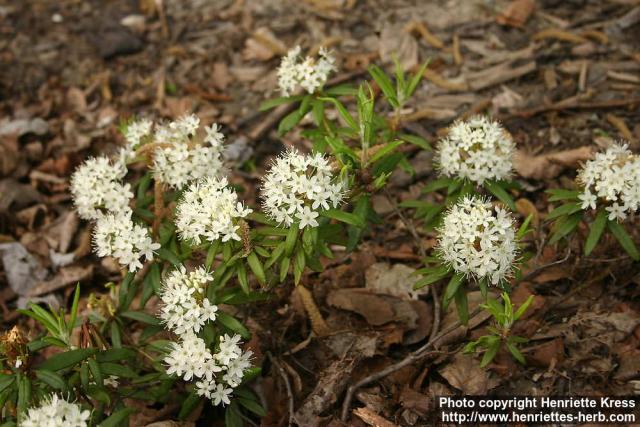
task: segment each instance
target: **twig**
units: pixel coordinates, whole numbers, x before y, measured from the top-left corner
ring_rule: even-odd
[[[383,378],[388,375],[399,370],[408,365],[419,360],[426,355],[428,349],[436,345],[438,341],[462,325],[459,321],[441,332],[435,337],[431,339],[421,347],[408,355],[401,361],[391,365],[384,369],[374,373],[362,379],[348,388],[343,403],[341,414],[341,419],[344,423],[346,421],[353,396],[356,390],[371,383]],[[469,319],[474,318],[482,309],[478,307],[470,314]]]
[[[413,238],[422,258],[423,259],[427,257],[426,251],[424,249],[423,244],[415,228],[414,224],[403,215],[394,199],[391,196],[386,188],[384,189],[385,195],[392,206],[395,212],[408,229]],[[432,330],[430,334],[430,340],[437,334],[439,328],[441,311],[438,293],[435,285],[428,288],[432,297],[434,305],[434,321],[432,326]]]
[[[550,111],[557,111],[577,109],[589,109],[612,108],[629,106],[636,104],[640,104],[640,98],[636,97],[637,98],[619,99],[603,101],[583,102],[566,102],[562,101],[549,105],[532,108],[532,109],[517,111],[508,114],[507,117],[502,117],[502,119],[512,116],[528,118],[538,114]]]
[[[564,258],[559,260],[554,261],[550,263],[545,264],[541,266],[537,267],[525,275],[519,280],[520,282],[525,281],[529,281],[537,276],[544,270],[555,265],[561,264],[567,261],[571,254],[571,249],[569,248]]]
[[[267,352],[267,355],[270,360],[279,373],[284,382],[287,394],[288,400],[288,408],[289,416],[288,425],[291,426],[293,425],[294,417],[294,399],[290,382],[288,377],[286,373],[282,367],[279,363],[273,356],[271,352]]]

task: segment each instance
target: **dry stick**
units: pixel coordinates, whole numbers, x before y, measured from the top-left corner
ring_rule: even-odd
[[[290,382],[288,377],[286,373],[282,367],[279,363],[273,356],[271,352],[267,352],[267,356],[271,361],[278,371],[285,384],[288,400],[288,408],[289,416],[288,425],[291,426],[293,425],[294,417],[294,399]]]
[[[515,111],[504,116],[508,117],[517,117],[528,118],[538,114],[550,111],[557,111],[577,109],[588,109],[611,108],[630,106],[636,104],[640,104],[640,98],[635,98],[610,100],[606,101],[580,102],[572,102],[568,103],[561,101],[550,105],[538,107],[527,110]]]
[[[419,360],[426,355],[427,350],[435,345],[441,339],[456,329],[461,326],[461,322],[458,321],[440,333],[435,338],[430,338],[428,342],[418,349],[407,356],[402,360],[362,379],[348,388],[343,404],[341,415],[341,420],[345,423],[353,396],[356,390],[364,386],[381,379],[390,374],[406,366]],[[469,319],[474,318],[482,309],[478,307],[470,314]]]
[[[411,234],[419,250],[422,259],[426,259],[427,255],[422,245],[422,242],[412,222],[407,219],[402,213],[398,207],[396,202],[391,196],[385,187],[384,191],[387,198],[391,204],[395,212],[403,222]],[[430,340],[437,334],[440,322],[440,304],[437,290],[434,285],[428,288],[431,293],[434,304],[434,322],[432,326],[432,330],[430,336]]]

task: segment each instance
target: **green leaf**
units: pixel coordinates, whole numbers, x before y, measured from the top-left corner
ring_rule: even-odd
[[[416,290],[423,288],[423,287],[436,282],[446,277],[450,274],[449,268],[445,265],[441,265],[441,266],[431,269],[420,279],[413,285],[413,289]]]
[[[124,408],[115,412],[99,424],[99,427],[119,427],[123,425],[124,421],[128,419],[130,415],[136,412],[136,409],[132,408]]]
[[[299,223],[295,223],[290,227],[286,236],[285,243],[285,257],[290,257],[294,250],[297,240],[299,232]]]
[[[387,155],[392,152],[398,147],[405,142],[401,140],[396,140],[387,144],[382,148],[375,152],[375,154],[369,158],[368,162],[373,163]]]
[[[327,101],[333,103],[336,108],[338,112],[345,122],[349,128],[356,132],[360,129],[359,128],[355,120],[341,102],[336,99],[332,98],[319,98],[323,101]]]
[[[551,189],[546,191],[547,193],[552,195],[548,199],[549,203],[550,202],[565,200],[578,200],[578,195],[579,197],[580,192],[575,190],[557,189]]]
[[[255,414],[260,417],[265,417],[267,414],[266,410],[258,403],[254,400],[246,399],[248,398],[239,397],[237,399],[240,404]]]
[[[484,186],[496,197],[501,201],[507,205],[511,210],[518,210],[513,199],[509,193],[504,189],[500,182],[493,181],[489,180],[484,181]]]
[[[23,416],[26,414],[27,407],[30,405],[31,397],[31,383],[29,379],[21,374],[18,374],[17,378],[18,392],[17,401],[17,405],[18,421],[21,421]]]
[[[77,349],[55,354],[44,361],[39,367],[39,369],[54,371],[58,371],[67,368],[71,367],[91,356],[97,352],[97,349],[93,348],[89,348],[85,349]]]
[[[305,96],[301,95],[296,95],[298,96],[279,97],[263,101],[259,107],[259,111],[266,111],[281,105],[287,104],[299,101]]]
[[[129,348],[113,348],[101,351],[96,354],[96,360],[99,362],[110,362],[121,361],[129,359],[133,359],[136,355],[135,351]]]
[[[0,377],[0,392],[2,392],[9,387],[15,382],[16,377],[13,375],[4,375]]]
[[[396,109],[400,107],[395,88],[393,86],[392,82],[385,72],[376,65],[370,66],[368,71],[374,80],[380,88],[388,102]]]
[[[156,251],[156,252],[160,258],[171,263],[172,265],[176,266],[180,266],[182,263],[178,256],[173,252],[167,249],[167,248],[162,247]]]
[[[604,210],[599,210],[593,222],[590,226],[589,234],[585,243],[584,250],[585,256],[588,256],[593,250],[596,246],[600,239],[606,227],[607,223],[607,212]]]
[[[139,311],[126,311],[121,313],[121,316],[143,323],[151,325],[159,325],[160,323],[159,319],[145,312]]]
[[[251,252],[247,257],[247,262],[253,273],[258,281],[262,286],[266,285],[266,276],[262,264],[255,253],[256,252]]]
[[[234,400],[232,400],[230,405],[226,408],[225,413],[225,427],[244,427],[244,421],[240,413],[237,402]]]
[[[581,211],[568,217],[562,219],[557,222],[554,226],[553,233],[549,243],[553,244],[557,242],[562,238],[566,236],[575,230],[582,218],[583,214]]]
[[[90,384],[86,389],[87,394],[92,398],[101,403],[105,405],[111,405],[111,399],[109,394],[105,388],[94,384]]]
[[[553,210],[547,215],[547,219],[549,220],[564,216],[570,215],[583,209],[581,207],[578,203],[568,203],[558,207]]]
[[[608,221],[607,224],[609,229],[614,236],[618,241],[623,248],[631,258],[635,261],[640,261],[640,254],[636,246],[631,238],[624,228],[620,224],[614,220],[615,221]]]
[[[132,369],[127,366],[122,365],[117,363],[109,362],[100,363],[100,370],[103,374],[108,375],[112,375],[117,377],[130,378],[136,377],[137,375]]]
[[[456,306],[460,321],[463,325],[467,325],[469,320],[468,303],[466,287],[463,285],[458,288],[455,294],[455,300]]]
[[[249,286],[247,273],[246,269],[243,263],[239,263],[237,266],[237,271],[236,273],[239,284],[244,293],[248,293],[250,292],[250,288]]]
[[[357,89],[352,84],[343,84],[335,86],[325,90],[324,93],[325,95],[334,96],[355,96],[357,93]]]
[[[303,119],[307,112],[304,113],[299,110],[295,110],[283,118],[280,122],[278,128],[278,134],[283,135],[291,130]]]
[[[487,349],[483,356],[480,366],[482,368],[486,367],[495,357],[499,349],[500,345],[500,341],[499,337],[495,336],[490,336],[488,342]]]
[[[39,369],[35,371],[35,373],[37,378],[45,383],[51,387],[58,390],[64,391],[68,388],[63,378],[58,374],[52,371],[48,370]]]
[[[75,326],[76,320],[77,318],[78,308],[80,293],[80,284],[78,283],[75,290],[71,309],[70,316],[69,329],[69,333]]]
[[[88,359],[87,364],[91,372],[92,377],[93,377],[95,382],[98,386],[103,387],[104,385],[104,378],[102,374],[102,372],[99,365],[96,361],[95,359]]]
[[[194,390],[186,397],[181,406],[180,413],[179,411],[178,418],[182,420],[186,419],[196,408],[202,399]]]
[[[238,320],[226,313],[218,312],[217,317],[217,321],[230,330],[241,335],[245,339],[249,339],[251,335],[250,333]]]
[[[444,295],[444,304],[445,310],[451,300],[453,299],[458,290],[458,289],[464,280],[464,275],[459,273],[455,273],[451,278],[446,288]]]
[[[519,319],[526,311],[533,301],[535,296],[531,295],[530,295],[524,303],[520,305],[520,306],[514,314],[514,321]]]
[[[219,249],[220,244],[220,240],[217,240],[211,244],[208,250],[206,259],[205,263],[205,267],[208,271],[211,267],[212,266]]]
[[[428,151],[431,151],[431,147],[429,143],[423,138],[419,136],[409,134],[401,133],[396,136],[400,139]]]
[[[122,347],[121,333],[120,328],[117,322],[113,321],[112,320],[110,327],[110,331],[111,339],[113,347],[118,348]]]
[[[508,349],[514,358],[523,365],[526,364],[526,360],[522,354],[515,345],[508,340],[507,339],[506,344],[506,345]]]
[[[294,274],[294,284],[297,285],[301,278],[303,272],[306,265],[306,259],[305,254],[303,248],[299,248],[295,255],[293,270]]]
[[[440,178],[430,182],[424,187],[422,189],[422,193],[428,193],[436,191],[441,189],[446,188],[450,185],[453,180],[450,178]]]
[[[426,60],[420,68],[413,76],[406,87],[405,98],[409,98],[414,92],[424,75],[424,73],[431,59]]]
[[[366,223],[362,219],[360,216],[350,213],[342,211],[338,209],[329,209],[321,212],[321,216],[337,220],[344,223],[358,227],[365,227]]]

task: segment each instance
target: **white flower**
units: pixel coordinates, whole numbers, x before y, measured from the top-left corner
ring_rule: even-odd
[[[154,174],[157,179],[173,188],[178,189],[182,188],[190,182],[204,177],[220,175],[223,169],[221,157],[223,137],[216,124],[206,129],[206,135],[202,142],[195,137],[199,126],[199,119],[193,115],[181,118],[164,126],[158,126],[154,134],[154,140],[161,146],[154,151],[153,168]]]
[[[153,260],[153,253],[160,248],[160,244],[154,243],[149,235],[147,228],[133,222],[130,213],[116,215],[112,214],[108,214],[99,218],[96,224],[93,237],[96,254],[101,257],[110,256],[116,258],[121,265],[128,267],[129,271],[133,272],[142,268],[141,257],[148,261]]]
[[[19,423],[20,427],[41,427],[45,426],[60,427],[84,427],[88,426],[88,420],[90,416],[90,411],[82,409],[80,405],[61,399],[56,395],[51,395],[42,402],[40,406],[28,410],[26,417]]]
[[[219,349],[218,353],[215,354],[215,358],[221,365],[228,366],[230,362],[238,357],[243,353],[239,345],[241,338],[238,334],[231,337],[226,334],[220,338]]]
[[[599,205],[605,207],[609,220],[624,220],[627,216],[640,208],[640,156],[634,154],[624,145],[613,145],[604,152],[597,153],[593,160],[588,161],[579,172],[577,179],[582,188],[582,192],[578,197],[582,201],[581,209],[597,209]]]
[[[244,352],[235,359],[231,360],[227,367],[227,370],[222,379],[228,384],[233,387],[237,387],[243,379],[244,373],[251,365],[251,358],[253,354],[250,350],[246,352]]]
[[[164,362],[168,365],[167,372],[168,375],[177,375],[188,381],[194,378],[212,380],[222,369],[216,364],[210,351],[203,340],[192,333],[187,333],[181,336],[181,341],[172,343],[172,348],[169,354],[164,358]]]
[[[324,48],[320,49],[317,59],[309,57],[302,59],[300,58],[301,48],[297,46],[292,49],[284,56],[278,69],[278,81],[281,92],[285,96],[289,96],[299,86],[309,93],[313,93],[324,86],[330,73],[336,69],[335,64],[335,59],[332,53]]]
[[[474,277],[479,280],[485,278],[492,284],[497,284],[509,276],[512,272],[513,264],[517,254],[517,245],[512,217],[510,213],[500,207],[492,207],[491,203],[484,199],[468,196],[449,209],[444,218],[442,226],[439,230],[438,246],[437,250],[439,255],[455,272]]]
[[[262,188],[263,206],[266,213],[275,221],[289,227],[295,222],[299,221],[301,229],[307,226],[316,227],[320,224],[315,220],[319,215],[319,209],[337,208],[342,201],[345,191],[344,184],[332,175],[329,162],[321,154],[309,155],[300,155],[296,150],[292,149],[287,151],[276,159],[265,176]]]
[[[502,127],[498,122],[494,122],[482,116],[475,116],[466,121],[459,121],[453,124],[447,137],[439,141],[437,148],[436,161],[441,175],[448,177],[464,178],[481,185],[486,180],[501,180],[509,178],[513,167],[512,162],[515,146],[510,135]]]
[[[188,273],[183,265],[178,268],[172,271],[165,279],[160,293],[160,297],[163,303],[159,316],[168,327],[178,335],[190,334],[199,332],[206,322],[215,320],[218,307],[211,304],[205,296],[207,284],[213,280],[213,276],[202,267]]]
[[[199,244],[202,238],[208,241],[213,242],[221,238],[223,242],[231,240],[242,240],[238,234],[239,226],[239,219],[246,217],[252,210],[244,207],[238,200],[236,192],[227,187],[228,183],[226,178],[218,179],[213,177],[209,177],[191,184],[176,207],[176,226],[181,238]]]
[[[230,404],[229,396],[233,393],[233,389],[229,388],[225,388],[223,384],[217,384],[215,390],[211,394],[211,398],[213,405],[217,406],[221,403],[226,404]]]
[[[89,159],[74,172],[71,178],[70,190],[78,213],[81,218],[89,220],[97,219],[107,212],[118,214],[130,212],[129,201],[133,196],[129,184],[123,184],[119,181],[126,175],[127,170],[119,164],[113,165],[107,157],[98,157]]]
[[[124,136],[127,142],[130,149],[136,149],[141,143],[145,137],[150,137],[153,125],[152,120],[144,119],[142,120],[134,121],[127,126],[124,132]]]

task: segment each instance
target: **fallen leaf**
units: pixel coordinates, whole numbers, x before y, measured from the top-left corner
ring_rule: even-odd
[[[565,356],[564,351],[564,341],[562,337],[558,337],[554,339],[533,347],[531,352],[526,355],[527,362],[533,364],[534,366],[538,366],[546,368],[553,364],[556,365],[564,360]]]
[[[417,42],[413,36],[407,32],[403,31],[402,27],[388,24],[381,30],[379,49],[379,54],[382,61],[386,63],[392,63],[395,57],[406,71],[418,65],[418,46]]]
[[[363,316],[370,325],[375,326],[383,325],[392,321],[397,321],[403,323],[410,329],[415,328],[419,317],[411,303],[411,302],[390,296],[373,293],[366,289],[358,288],[351,288],[347,289],[338,289],[330,292],[327,298],[327,303],[333,306],[346,310],[355,312]]]
[[[18,119],[11,121],[8,118],[0,122],[0,136],[14,135],[19,137],[23,135],[31,133],[37,135],[45,135],[49,129],[48,123],[44,120],[40,118],[26,119]]]
[[[363,422],[370,426],[375,427],[397,427],[397,425],[389,421],[366,407],[361,407],[353,410],[354,415],[358,416]]]
[[[515,201],[516,204],[517,212],[523,216],[523,218],[527,218],[530,215],[532,215],[532,223],[536,228],[539,224],[540,220],[540,216],[539,212],[533,203],[529,199],[525,198],[521,198]]]
[[[399,400],[402,406],[415,412],[422,416],[426,416],[426,415],[430,408],[430,398],[426,395],[418,392],[407,386],[402,389]]]
[[[47,270],[41,266],[35,257],[31,255],[21,243],[12,243],[0,244],[0,251],[2,254],[2,260],[8,284],[15,293],[19,295],[27,295],[31,290],[37,286],[39,282],[45,279],[47,275]]]
[[[245,41],[245,47],[243,51],[243,56],[245,60],[250,60],[255,59],[261,61],[267,61],[277,55],[279,56],[287,53],[287,46],[281,41],[266,27],[261,27],[255,31],[253,35]]]
[[[458,352],[449,363],[439,370],[440,375],[446,379],[450,385],[461,391],[466,395],[485,395],[487,391],[497,386],[500,383],[495,379],[489,379],[489,371],[480,367],[479,362],[474,357]]]
[[[510,26],[522,28],[528,20],[535,8],[535,0],[513,0],[495,20],[501,25]]]
[[[371,265],[365,272],[366,288],[373,292],[390,295],[405,299],[417,299],[419,295],[424,294],[427,288],[424,288],[418,291],[413,291],[413,286],[420,278],[411,275],[415,272],[415,269],[403,264],[396,264],[392,265],[383,262]]]
[[[566,168],[577,168],[581,162],[591,159],[594,153],[594,148],[588,145],[577,148],[564,151],[539,155],[531,155],[523,150],[518,150],[514,157],[514,168],[521,177],[532,179],[551,179],[556,177]]]
[[[54,277],[46,281],[39,282],[25,293],[28,296],[36,296],[52,292],[70,285],[87,280],[93,275],[93,265],[82,266],[78,265],[70,265],[72,266],[61,267]]]

